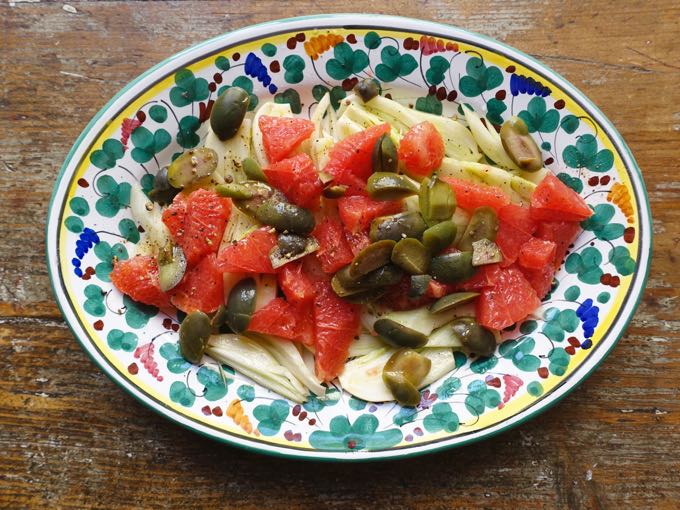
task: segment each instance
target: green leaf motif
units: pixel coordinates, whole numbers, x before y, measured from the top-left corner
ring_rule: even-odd
[[[610,250],[608,259],[610,263],[614,264],[619,274],[623,276],[627,276],[631,274],[635,271],[636,265],[635,260],[630,255],[629,249],[624,246],[619,246]]]
[[[69,216],[65,219],[64,223],[66,227],[69,231],[77,234],[83,231],[84,227],[83,221],[79,217],[75,216]]]
[[[576,285],[570,287],[565,291],[564,296],[566,300],[571,301],[576,301],[580,296],[581,292],[580,288]]]
[[[111,177],[107,175],[103,175],[97,180],[96,184],[98,191],[104,195],[95,202],[95,208],[99,214],[108,218],[115,216],[121,209],[129,206],[131,190],[131,186],[128,182],[123,182],[119,184]]]
[[[112,168],[116,165],[117,160],[123,157],[124,152],[124,148],[121,142],[116,139],[108,139],[103,143],[102,148],[93,152],[90,156],[91,163],[98,168],[104,170]]]
[[[193,406],[196,397],[194,393],[188,388],[184,382],[178,381],[174,381],[170,387],[169,392],[170,399],[175,402],[185,407],[189,407]]]
[[[158,310],[156,307],[139,303],[133,300],[128,296],[124,294],[123,299],[125,309],[125,319],[128,326],[134,329],[140,329],[146,326],[149,320],[157,314]]]
[[[580,124],[579,118],[573,115],[569,114],[564,117],[560,122],[560,127],[568,134],[573,134],[578,128]]]
[[[292,113],[297,114],[301,113],[302,109],[301,102],[299,94],[295,89],[289,88],[282,92],[275,95],[274,98],[275,103],[282,104],[289,104],[291,108]]]
[[[326,63],[326,71],[328,75],[337,80],[343,80],[354,74],[361,72],[368,66],[369,62],[367,54],[362,49],[353,50],[348,43],[342,42],[334,47],[333,54],[335,56]]]
[[[534,320],[526,320],[521,323],[519,330],[522,334],[526,335],[531,333],[536,330],[538,325],[536,321]]]
[[[148,196],[154,186],[154,175],[150,174],[146,174],[141,177],[140,182],[141,187],[143,192]]]
[[[455,368],[457,369],[465,365],[467,361],[467,358],[465,354],[459,351],[455,351],[454,354],[454,358]]]
[[[548,338],[554,342],[560,342],[564,341],[566,334],[575,332],[580,323],[579,319],[574,310],[568,309],[564,310],[560,310],[556,308],[549,308],[544,315],[544,323],[542,331]]]
[[[256,407],[253,412],[254,417],[259,421],[258,425],[258,429],[263,436],[272,436],[278,433],[282,425],[289,413],[289,405],[287,401],[283,400],[276,400],[268,405],[260,405]]]
[[[487,103],[487,113],[486,117],[492,124],[499,125],[503,125],[504,120],[501,114],[507,110],[506,104],[502,101],[495,98],[491,98]]]
[[[191,368],[192,364],[185,360],[181,355],[179,351],[179,345],[176,343],[165,342],[160,348],[159,352],[162,357],[167,360],[167,367],[170,372],[176,374],[180,374],[185,372]]]
[[[428,432],[433,433],[443,430],[450,433],[456,431],[459,427],[460,422],[456,413],[452,411],[450,404],[446,403],[438,403],[433,406],[431,414],[425,417],[423,424],[425,428]]]
[[[535,355],[531,354],[535,346],[535,339],[528,337],[524,337],[519,339],[508,340],[502,343],[499,348],[499,352],[503,358],[511,360],[514,366],[523,371],[532,371],[537,369],[540,364],[539,358]]]
[[[555,375],[560,376],[564,375],[569,364],[570,359],[568,354],[566,353],[565,349],[559,347],[554,349],[549,355],[548,358],[550,362],[548,368],[551,373]]]
[[[580,253],[573,253],[569,255],[565,263],[565,268],[569,274],[576,274],[581,282],[589,284],[598,284],[603,273],[600,267],[602,261],[602,256],[598,249],[594,247],[588,247]]]
[[[391,82],[400,77],[405,77],[412,73],[418,66],[417,62],[413,56],[409,54],[400,54],[398,48],[393,46],[387,46],[381,50],[381,63],[376,66],[376,74],[379,79],[384,82]]]
[[[324,397],[322,398],[310,393],[307,401],[302,405],[306,411],[316,413],[322,410],[323,408],[333,406],[340,400],[340,392],[334,386],[326,389]]]
[[[583,182],[577,177],[573,177],[566,173],[562,172],[557,175],[557,176],[563,183],[572,189],[577,193],[581,193],[583,189]]]
[[[501,85],[503,81],[503,77],[502,73],[498,67],[492,66],[487,67],[479,57],[474,57],[469,59],[466,65],[466,75],[460,78],[459,85],[459,89],[461,93],[468,97],[475,97],[480,95],[487,90],[491,90]]]
[[[346,416],[334,416],[329,425],[330,431],[315,430],[309,437],[310,444],[318,450],[333,451],[348,451],[384,449],[392,447],[399,443],[403,437],[400,429],[392,429],[377,431],[379,420],[371,414],[363,414],[352,424]]]
[[[126,352],[132,352],[136,348],[138,341],[137,335],[131,332],[124,332],[118,329],[112,329],[107,336],[107,343],[110,348],[114,350],[122,350]]]
[[[426,80],[431,85],[438,85],[444,81],[445,77],[445,73],[449,70],[450,64],[448,60],[440,56],[434,56],[430,61],[430,65],[428,69],[425,74]]]
[[[86,216],[89,214],[90,210],[89,206],[87,202],[84,198],[80,197],[73,197],[69,202],[69,206],[73,213],[79,216]]]
[[[452,376],[444,381],[442,385],[438,388],[436,392],[440,398],[445,399],[451,398],[461,387],[461,382],[459,378]]]
[[[356,411],[360,411],[364,409],[366,407],[367,403],[367,402],[361,399],[355,397],[351,397],[348,404],[350,408]]]
[[[381,37],[374,31],[369,31],[364,37],[364,42],[365,46],[369,49],[375,49],[379,47],[381,42]]]
[[[416,418],[419,412],[417,408],[413,407],[401,407],[399,411],[393,418],[393,423],[401,428],[405,424],[413,422]]]
[[[106,313],[106,308],[104,302],[105,294],[100,287],[91,284],[85,287],[84,292],[86,299],[83,306],[85,311],[89,314],[96,317],[103,317]]]
[[[441,115],[443,110],[442,102],[434,95],[428,95],[424,97],[417,98],[415,105],[416,110],[437,115]]]
[[[593,209],[594,213],[590,218],[580,223],[584,230],[593,232],[598,239],[611,241],[620,237],[624,234],[625,227],[620,224],[612,224],[610,222],[616,212],[614,207],[610,204],[598,204]]]
[[[167,110],[164,106],[160,105],[153,105],[149,110],[149,115],[151,119],[159,123],[162,123],[166,121],[168,116]]]
[[[299,55],[287,55],[283,61],[283,67],[285,71],[284,78],[287,83],[293,84],[300,83],[303,78],[303,72],[305,68],[305,62]]]
[[[221,399],[227,394],[228,386],[234,380],[229,378],[225,377],[220,373],[205,366],[202,366],[197,373],[197,380],[205,387],[205,391],[203,397],[210,401],[215,401]]]
[[[139,125],[132,133],[130,139],[135,147],[132,151],[131,155],[134,161],[138,163],[145,163],[149,161],[157,154],[169,145],[171,141],[171,136],[165,129],[161,128],[156,131],[152,134],[147,128]]]
[[[532,133],[536,132],[547,133],[554,132],[557,128],[560,116],[558,111],[554,109],[546,110],[546,100],[542,97],[534,97],[529,102],[526,110],[521,111],[518,115],[526,124],[529,132]]]
[[[134,244],[138,243],[140,239],[140,235],[136,224],[131,219],[125,218],[120,221],[118,225],[119,232],[120,232],[124,239],[133,243]]]
[[[174,106],[181,107],[189,105],[195,101],[202,101],[208,98],[210,92],[208,86],[208,82],[203,78],[196,78],[191,70],[187,69],[182,69],[177,72],[174,77],[176,85],[170,91],[170,100]]]
[[[331,105],[336,111],[340,105],[340,101],[346,97],[346,93],[342,87],[338,86],[334,86],[329,90],[327,86],[321,85],[315,85],[312,89],[312,94],[315,100],[320,102],[326,93],[330,93],[330,99]]]
[[[590,134],[579,136],[575,145],[568,145],[563,151],[562,157],[565,163],[571,168],[586,168],[594,172],[605,172],[611,169],[613,165],[613,153],[608,149],[603,149],[598,151],[598,144],[596,138]]]
[[[226,71],[229,70],[230,66],[230,62],[228,58],[224,56],[218,56],[215,61],[215,66],[222,71]]]
[[[247,402],[252,402],[255,397],[255,392],[253,386],[244,384],[240,386],[237,390],[237,394],[240,399]]]
[[[196,147],[200,141],[200,137],[196,132],[200,126],[200,121],[196,116],[188,115],[179,120],[179,128],[176,137],[177,144],[186,149],[190,149]]]
[[[489,357],[481,357],[477,359],[471,363],[470,368],[473,373],[482,374],[488,371],[493,369],[497,364],[499,359],[494,356]]]
[[[483,414],[486,408],[492,408],[496,407],[500,404],[501,400],[499,393],[495,390],[487,387],[484,381],[478,380],[474,380],[468,386],[468,395],[465,400],[466,407],[471,414],[479,416],[479,415]]]
[[[270,43],[266,43],[262,45],[261,50],[263,54],[269,57],[272,57],[276,55],[277,51],[277,47],[274,45]]]
[[[98,279],[105,282],[110,282],[110,273],[113,269],[114,259],[119,260],[127,260],[129,256],[124,244],[117,243],[112,246],[107,241],[102,241],[94,247],[94,253],[101,262],[95,266],[95,273]]]

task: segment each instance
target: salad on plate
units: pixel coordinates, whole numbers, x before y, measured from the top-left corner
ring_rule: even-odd
[[[454,118],[423,113],[382,94],[380,82],[367,78],[334,110],[328,94],[320,100],[308,119],[293,116],[289,104],[264,103],[252,114],[248,113],[249,93],[237,87],[228,88],[212,106],[209,131],[202,147],[184,152],[156,175],[148,196],[140,187],[133,188],[129,206],[145,234],[135,257],[116,262],[110,278],[115,287],[134,300],[183,316],[179,332],[180,353],[190,362],[200,364],[205,354],[294,402],[304,402],[310,394],[324,395],[324,384],[337,384],[355,397],[372,402],[396,401],[403,406],[417,406],[423,388],[455,369],[454,350],[481,357],[493,354],[504,330],[532,314],[551,289],[553,278],[584,221],[594,213],[581,197],[544,167],[541,152],[521,118],[511,117],[498,131],[465,104]]]

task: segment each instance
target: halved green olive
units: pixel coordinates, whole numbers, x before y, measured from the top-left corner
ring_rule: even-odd
[[[397,347],[403,347],[418,348],[422,347],[426,344],[428,339],[426,335],[403,325],[389,318],[381,318],[376,321],[373,326],[376,333],[387,342]]]
[[[351,279],[357,280],[367,274],[390,262],[390,257],[393,249],[396,243],[392,240],[383,240],[371,244],[359,252],[355,257],[349,266],[348,274]]]
[[[496,339],[491,331],[477,323],[474,319],[465,317],[452,321],[451,326],[452,330],[461,340],[466,348],[480,356],[490,356],[495,352],[496,346]]]
[[[473,242],[483,239],[487,239],[491,241],[495,241],[498,229],[498,220],[495,210],[487,206],[476,208],[472,215],[458,246],[461,251],[471,251]]]
[[[220,140],[224,141],[233,137],[238,131],[242,123],[248,108],[250,101],[248,92],[239,87],[231,86],[219,96],[213,105],[210,117],[210,127]]]
[[[472,265],[476,267],[482,265],[498,263],[502,261],[503,257],[500,249],[496,243],[487,239],[481,239],[472,243]]]
[[[517,166],[524,170],[531,172],[535,172],[543,168],[543,159],[541,151],[534,140],[528,132],[527,126],[523,120],[514,116],[504,122],[501,128],[500,133],[501,142],[506,152]]]
[[[211,326],[214,330],[218,330],[226,323],[227,319],[227,306],[222,303],[214,314],[211,319]]]
[[[175,188],[181,189],[198,179],[209,175],[213,173],[217,167],[217,154],[213,149],[203,147],[187,151],[172,162],[168,168],[167,173],[168,183]]]
[[[410,281],[410,287],[407,294],[408,298],[419,298],[425,294],[429,286],[432,277],[426,274],[424,275],[412,275]]]
[[[418,189],[415,183],[406,176],[390,172],[376,172],[371,175],[367,182],[366,189],[371,198],[378,200],[399,200],[417,193]]]
[[[410,238],[405,238],[396,243],[391,255],[391,259],[394,264],[411,274],[418,275],[426,273],[430,263],[431,257],[428,251],[422,243],[416,239]]]
[[[419,404],[421,397],[418,387],[430,371],[431,365],[430,359],[422,355],[411,349],[400,349],[391,356],[383,369],[382,377],[384,382],[398,402],[404,406],[416,406]]]
[[[266,183],[268,182],[267,178],[260,165],[252,158],[248,157],[242,161],[242,167],[246,177],[250,180],[258,181]]]
[[[455,195],[450,185],[435,176],[432,178],[426,178],[421,181],[419,192],[419,206],[420,212],[426,223],[430,226],[434,225],[441,221],[450,220],[455,211],[457,203]]]
[[[149,197],[152,201],[162,205],[170,204],[174,198],[179,192],[180,190],[171,186],[168,180],[168,168],[163,166],[154,177],[153,188],[149,193]]]
[[[259,199],[258,204],[240,203],[235,204],[241,209],[244,209],[245,212],[252,212],[256,206],[259,206],[262,201],[272,196],[275,192],[274,188],[263,182],[249,180],[238,183],[230,183],[216,186],[216,190],[220,195],[234,199],[236,201],[245,201],[253,199]]]
[[[235,285],[231,291],[227,303],[227,307],[226,324],[236,333],[241,333],[247,329],[255,307],[256,295],[256,281],[252,278],[246,278]]]
[[[322,194],[325,198],[332,199],[336,199],[344,196],[349,186],[343,185],[331,185],[323,188]]]
[[[459,252],[457,253],[450,253],[434,257],[431,261],[429,270],[429,274],[438,281],[445,283],[453,283],[467,279],[474,275],[476,268],[472,266],[472,252]]]
[[[431,305],[430,310],[431,313],[436,313],[450,310],[456,307],[469,302],[479,296],[479,294],[475,292],[460,292],[447,295],[439,299]]]
[[[353,295],[378,288],[388,287],[399,283],[403,274],[399,268],[391,264],[387,264],[369,273],[358,279],[354,279],[350,277],[349,272],[350,266],[346,266],[335,273],[331,281],[331,285],[338,296],[344,297]]]
[[[185,273],[187,265],[185,254],[180,246],[169,243],[159,252],[158,258],[159,278],[159,284],[161,291],[166,292],[178,285],[182,279]]]
[[[188,314],[182,322],[179,331],[179,347],[181,355],[188,361],[192,363],[199,363],[203,355],[212,330],[209,317],[204,313],[199,311],[195,311]]]
[[[438,253],[453,243],[457,233],[457,227],[455,223],[449,219],[445,221],[442,221],[424,231],[422,237],[423,245],[433,254]]]
[[[384,134],[379,137],[374,146],[372,154],[372,166],[373,172],[396,172],[398,168],[398,156],[397,149],[389,134]]]
[[[308,234],[315,228],[315,219],[311,212],[306,209],[290,203],[271,200],[267,200],[254,211],[255,218],[262,223],[273,227],[280,232],[286,231],[298,234]]]
[[[394,215],[378,217],[372,221],[369,236],[372,241],[377,241],[389,239],[394,241],[398,241],[408,237],[417,239],[421,239],[423,232],[428,228],[419,212],[412,211],[408,211]]]
[[[312,237],[297,236],[304,240],[304,245],[300,251],[294,252],[290,250],[298,250],[299,248],[292,245],[297,241],[290,242],[286,241],[284,244],[284,248],[282,250],[280,243],[270,251],[269,256],[273,268],[276,269],[290,262],[301,258],[319,249],[319,243]],[[283,236],[288,234],[280,234],[279,239]],[[293,233],[291,236],[295,236]]]
[[[379,95],[381,89],[380,84],[377,80],[370,78],[366,78],[357,83],[354,88],[354,92],[361,98],[363,102],[367,102]]]

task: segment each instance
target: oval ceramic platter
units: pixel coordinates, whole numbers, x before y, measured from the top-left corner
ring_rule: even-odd
[[[409,19],[371,15],[340,15],[283,20],[238,30],[193,47],[152,68],[124,88],[90,122],[69,153],[55,186],[47,226],[47,255],[54,292],[65,317],[86,352],[118,384],[150,408],[188,428],[221,441],[265,453],[311,459],[360,460],[411,456],[477,441],[517,425],[556,403],[587,377],[607,355],[627,327],[643,291],[651,255],[650,211],[640,171],[621,137],[601,112],[581,93],[552,70],[528,56],[494,40],[445,25]],[[133,181],[149,191],[153,174],[176,154],[199,145],[207,133],[206,110],[222,90],[234,84],[250,92],[252,107],[267,101],[288,102],[294,112],[307,117],[327,91],[336,106],[359,79],[375,75],[390,95],[416,109],[452,115],[466,102],[497,126],[513,114],[523,118],[542,150],[546,166],[585,198],[594,211],[557,274],[557,284],[533,316],[506,333],[494,356],[476,360],[456,352],[456,369],[422,391],[421,403],[415,408],[402,408],[394,403],[372,404],[354,398],[331,384],[324,398],[311,398],[303,405],[292,403],[225,366],[222,372],[207,358],[200,367],[187,363],[178,353],[177,318],[131,301],[113,288],[109,278],[113,260],[132,256],[141,235],[127,208]]]

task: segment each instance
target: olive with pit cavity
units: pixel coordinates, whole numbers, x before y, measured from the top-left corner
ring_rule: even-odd
[[[391,392],[397,402],[404,406],[415,406],[419,404],[421,396],[418,387],[430,371],[431,365],[430,359],[411,349],[400,349],[391,356],[383,369],[382,377],[384,382]]]
[[[159,252],[158,258],[159,276],[159,284],[161,291],[166,292],[178,285],[184,276],[187,266],[186,258],[184,252],[180,246],[169,243]]]
[[[431,258],[430,254],[423,244],[416,239],[410,238],[405,238],[396,243],[392,252],[391,259],[393,263],[405,271],[410,274],[419,275],[427,272]]]
[[[357,254],[349,265],[348,274],[350,278],[356,280],[381,267],[389,263],[392,251],[396,243],[392,240],[383,240],[371,244],[362,250]]]
[[[282,232],[286,231],[302,235],[310,233],[315,228],[315,219],[311,212],[306,209],[290,203],[272,200],[266,200],[260,206],[255,209],[254,214],[255,218],[262,223],[274,227],[277,231]]]
[[[217,154],[213,149],[202,147],[187,151],[172,162],[167,169],[167,178],[170,185],[175,188],[180,189],[203,177],[208,176],[214,172],[217,167]]]
[[[445,221],[442,221],[424,231],[422,237],[423,244],[432,254],[436,254],[449,246],[454,242],[457,232],[457,227],[455,223],[449,219]]]
[[[421,181],[419,192],[419,206],[420,212],[427,224],[431,226],[445,220],[450,220],[455,211],[457,203],[455,195],[450,185],[436,177],[426,178]]]
[[[398,168],[398,154],[397,149],[389,134],[384,134],[379,137],[374,146],[372,154],[372,166],[373,172],[396,172]]]
[[[249,180],[257,181],[267,183],[268,181],[266,176],[260,165],[252,158],[248,157],[242,161],[242,167],[244,172],[246,176]]]
[[[476,208],[472,215],[464,233],[457,247],[463,251],[470,251],[474,242],[484,238],[490,241],[495,241],[498,229],[498,220],[495,210],[487,206]]]
[[[450,326],[455,334],[460,338],[464,346],[471,351],[480,356],[490,356],[495,352],[496,346],[496,339],[493,333],[488,329],[477,323],[474,319],[465,317],[453,321]]]
[[[541,151],[536,143],[529,133],[528,128],[524,121],[520,118],[514,116],[505,121],[501,127],[500,136],[502,144],[506,152],[516,165],[522,169],[531,172],[535,172],[543,168],[543,159]]]
[[[419,348],[424,346],[428,340],[427,336],[420,332],[412,329],[388,318],[381,318],[375,322],[373,328],[378,335],[387,342],[397,347],[402,347]]]

